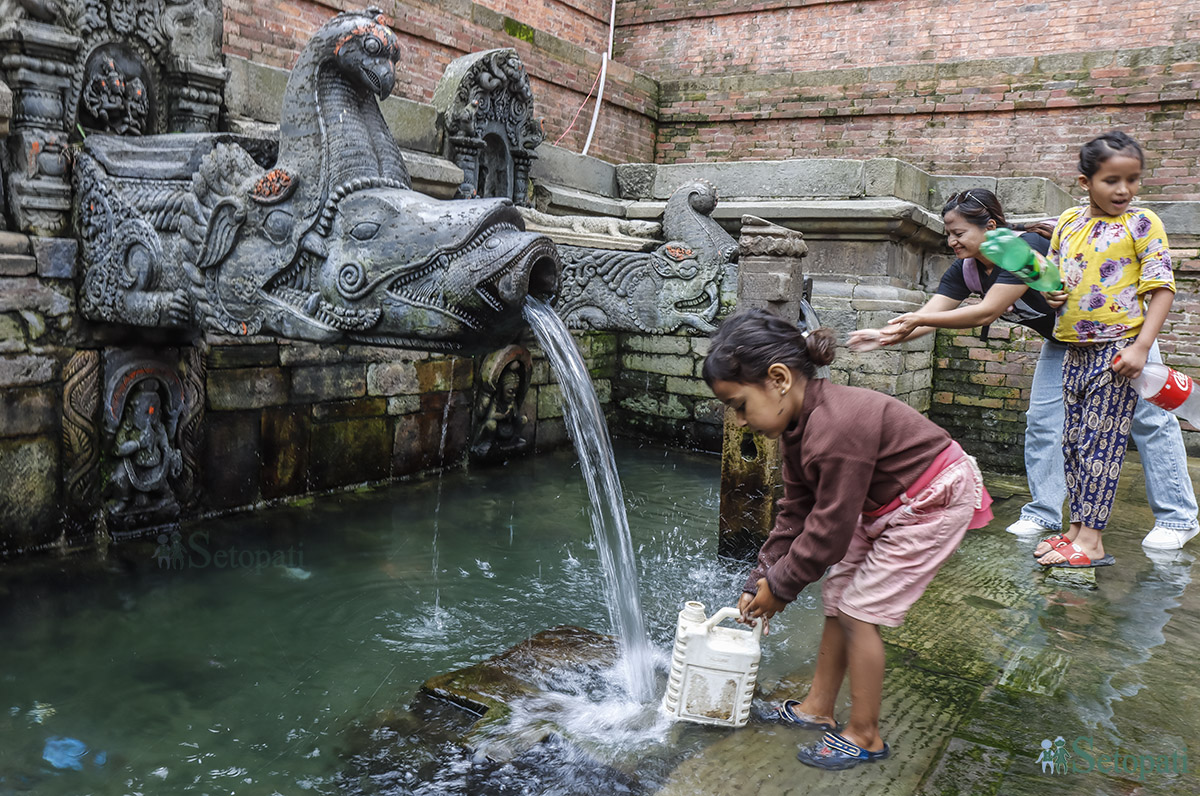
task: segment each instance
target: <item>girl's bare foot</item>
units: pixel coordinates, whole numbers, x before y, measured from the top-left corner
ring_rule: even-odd
[[[1040,559],[1055,548],[1053,545],[1044,538],[1039,543],[1034,552],[1034,557]],[[1078,534],[1077,530],[1072,529],[1062,534],[1049,537],[1050,539],[1054,539],[1058,536],[1065,538],[1072,543]]]

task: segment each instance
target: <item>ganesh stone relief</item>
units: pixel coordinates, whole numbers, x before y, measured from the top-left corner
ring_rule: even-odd
[[[159,524],[178,518],[181,504],[187,497],[181,477],[186,467],[180,431],[186,408],[185,387],[176,368],[160,356],[148,356],[116,349],[105,356],[106,375],[104,399],[105,451],[103,471],[105,483],[104,505],[109,527],[115,530]]]
[[[520,346],[513,345],[489,355],[482,363],[480,385],[474,413],[471,455],[476,461],[495,462],[528,452],[533,441],[526,436],[529,419],[526,408],[532,369],[532,360],[529,351]]]

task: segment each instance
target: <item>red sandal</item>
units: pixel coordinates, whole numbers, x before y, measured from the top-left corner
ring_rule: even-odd
[[[1064,547],[1071,545],[1072,541],[1060,533],[1048,536],[1038,543],[1045,542],[1050,546],[1050,550],[1044,551],[1040,553],[1036,552],[1036,545],[1033,555],[1035,559],[1046,555],[1052,550],[1059,550]]]
[[[1041,564],[1044,568],[1083,568],[1109,566],[1115,564],[1115,559],[1110,553],[1093,561],[1077,544],[1070,543],[1069,548],[1058,548],[1058,552],[1065,557],[1067,561]]]

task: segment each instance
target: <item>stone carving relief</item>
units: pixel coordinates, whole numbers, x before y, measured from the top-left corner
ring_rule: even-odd
[[[624,219],[603,216],[553,215],[531,208],[522,208],[520,212],[525,219],[527,229],[546,233],[560,245],[568,245],[637,251],[648,251],[657,247],[661,241],[662,225],[656,222]]]
[[[68,142],[96,132],[124,135],[215,130],[227,73],[220,60],[221,8],[219,0],[0,0],[0,67],[0,78],[12,88],[14,111],[8,145],[0,166],[6,187],[8,209],[19,230],[43,236],[61,235],[67,230],[71,205]]]
[[[141,135],[149,128],[150,98],[146,83],[138,74],[130,74],[127,64],[118,69],[116,57],[104,56],[95,59],[86,67],[79,113],[80,124],[94,130],[119,134]]]
[[[665,334],[685,326],[701,333],[710,333],[722,308],[723,285],[732,277],[738,251],[737,242],[710,217],[717,204],[717,188],[707,181],[699,180],[681,186],[671,195],[664,212],[663,233],[667,241],[650,252],[622,251],[588,247],[560,246],[563,265],[562,288],[555,309],[571,328]]]
[[[100,391],[100,352],[95,350],[78,350],[63,369],[63,479],[66,514],[75,524],[84,525],[98,505],[99,465],[100,461],[99,426]]]
[[[186,408],[183,382],[175,367],[161,356],[152,356],[146,353],[117,350],[105,354],[105,397],[104,408],[107,487],[105,493],[105,510],[110,528],[143,527],[176,519],[179,514],[182,491],[178,480],[183,470],[183,455],[180,449],[179,425]]]
[[[182,368],[184,407],[179,423],[179,448],[182,459],[181,471],[178,477],[180,502],[184,508],[191,508],[198,502],[200,482],[200,448],[206,402],[206,358],[200,347],[190,347],[184,352]]]
[[[392,89],[400,45],[378,11],[341,13],[316,32],[293,69],[285,93],[278,153],[259,141],[226,134],[125,137],[93,135],[86,139],[75,168],[84,277],[80,304],[88,318],[134,325],[196,327],[238,335],[266,333],[323,342],[350,341],[433,350],[487,350],[523,329],[522,307],[527,293],[548,297],[556,291],[560,261],[548,237],[524,231],[523,220],[510,200],[440,201],[412,190],[402,155],[377,105]]]
[[[528,350],[520,346],[512,345],[491,354],[483,362],[480,374],[480,386],[475,405],[471,454],[474,460],[489,462],[499,461],[528,452],[533,441],[523,436],[529,421],[526,405],[532,371],[532,359]]]
[[[546,138],[541,124],[533,115],[533,99],[529,78],[516,51],[511,49],[496,49],[462,56],[449,64],[435,91],[434,102],[440,125],[447,139],[448,157],[463,169],[464,179],[457,192],[457,198],[502,197],[511,199],[519,206],[528,206],[528,177],[536,148]]]

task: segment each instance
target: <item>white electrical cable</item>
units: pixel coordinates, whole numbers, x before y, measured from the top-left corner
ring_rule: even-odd
[[[608,62],[612,57],[615,23],[616,0],[612,0],[610,11],[610,24],[608,38],[608,47],[606,52],[602,54],[602,64],[598,91],[589,131],[582,152],[583,156],[587,154],[592,142],[603,100]]]

